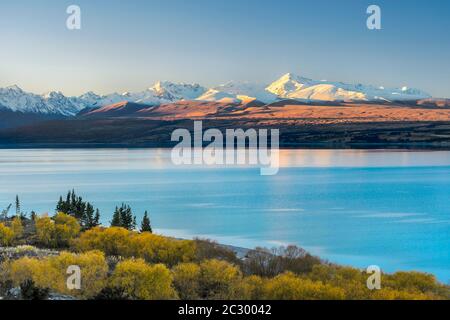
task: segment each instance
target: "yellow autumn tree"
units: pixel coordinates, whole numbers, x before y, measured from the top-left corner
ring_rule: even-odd
[[[74,243],[75,248],[80,251],[99,250],[110,256],[116,256],[131,257],[132,254],[130,246],[131,242],[131,232],[123,228],[117,227],[104,228],[102,227],[95,227],[81,234],[79,238]]]
[[[291,272],[287,272],[267,281],[265,289],[265,298],[272,300],[341,300],[345,298],[345,293],[343,289],[324,284],[319,281],[313,281],[309,279],[305,279],[297,276]]]
[[[10,228],[6,226],[2,223],[0,223],[0,246],[8,246],[12,244],[14,239],[14,233]]]
[[[145,232],[141,234],[118,227],[105,228],[97,227],[85,232],[76,240],[74,245],[76,249],[80,251],[93,250],[101,250],[107,255],[141,258],[150,263],[164,263],[170,267],[181,262],[188,262],[193,260],[195,256],[195,243],[192,241],[173,239]]]
[[[260,300],[264,298],[264,289],[266,280],[260,277],[255,275],[251,275],[242,279],[243,280],[238,282],[235,290],[237,295],[237,299],[248,300]]]
[[[46,271],[48,271],[48,265],[46,259],[41,260],[34,258],[24,257],[17,260],[11,261],[6,261],[3,265],[2,269],[6,272],[8,280],[11,280],[14,286],[18,286],[24,282],[28,280],[33,280],[35,283],[43,288],[49,288],[51,278],[46,276]]]
[[[70,216],[63,213],[59,213],[52,219],[47,216],[37,217],[35,221],[36,230],[36,234],[38,239],[41,244],[51,247],[64,247],[68,246],[71,241],[78,235],[81,229],[79,224],[76,218]]]
[[[49,269],[49,277],[50,273],[53,279],[51,288],[59,292],[86,298],[92,297],[98,294],[107,284],[108,267],[104,253],[97,251],[91,251],[80,254],[76,254],[67,252],[63,252],[59,255],[48,259]],[[75,266],[80,268],[81,284],[80,289],[69,289],[67,285],[68,271],[69,266]]]
[[[18,239],[23,236],[24,228],[22,223],[22,219],[20,217],[16,217],[12,220],[11,225],[11,230],[13,231],[15,240],[16,239]]]
[[[195,257],[195,244],[193,241],[185,240],[178,240],[150,233],[144,233],[140,234],[134,233],[131,239],[131,246],[133,249],[134,256],[140,257],[151,263],[163,263],[171,267],[179,263],[192,261]]]
[[[106,285],[107,280],[108,268],[104,254],[98,251],[94,251],[81,254],[75,254],[67,252],[63,252],[59,255],[40,259],[25,257],[14,261],[6,262],[2,269],[7,271],[7,275],[14,285],[18,286],[27,280],[32,280],[38,287],[45,288],[49,288],[56,292],[83,298],[89,298],[94,296],[100,292]],[[75,266],[79,267],[81,272],[80,276],[81,284],[80,289],[70,289],[67,285],[67,280],[69,276],[67,273],[69,266]]]
[[[242,274],[239,268],[227,262],[213,259],[211,260],[206,260],[200,264],[199,293],[201,299],[213,299],[224,300],[236,298],[236,290],[237,285],[242,278]]]
[[[112,276],[111,283],[112,287],[122,288],[131,298],[146,300],[165,300],[178,298],[172,285],[173,278],[170,270],[165,266],[161,264],[151,265],[147,264],[143,259],[128,259],[117,264]]]
[[[192,263],[183,263],[174,267],[173,270],[174,286],[178,293],[180,299],[185,300],[194,300],[199,299],[199,295],[200,287],[199,283],[200,277],[200,268],[198,264]]]

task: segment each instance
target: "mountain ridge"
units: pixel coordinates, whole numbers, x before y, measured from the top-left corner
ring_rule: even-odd
[[[68,116],[75,116],[84,109],[101,107],[126,102],[149,105],[169,104],[181,101],[197,101],[231,103],[247,103],[253,101],[259,101],[268,104],[287,99],[305,102],[347,102],[351,101],[378,102],[412,101],[417,100],[428,101],[427,104],[432,103],[430,95],[422,90],[405,87],[397,88],[388,88],[321,80],[318,81],[288,73],[269,84],[233,81],[211,88],[207,88],[195,83],[191,84],[166,81],[158,81],[152,86],[142,91],[135,92],[115,93],[100,95],[90,91],[77,97],[68,97],[58,91],[53,91],[40,95],[24,91],[19,86],[15,85],[0,89],[0,105],[9,110],[15,112],[49,115]]]

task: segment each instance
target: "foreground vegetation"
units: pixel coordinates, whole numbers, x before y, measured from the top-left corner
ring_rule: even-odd
[[[32,215],[28,219],[16,209],[16,217],[4,218],[0,225],[0,245],[9,249],[0,249],[0,295],[7,298],[12,288],[20,288],[22,299],[44,299],[52,292],[82,299],[328,299],[450,299],[450,288],[437,282],[434,276],[416,272],[400,272],[382,275],[381,290],[368,290],[366,283],[369,275],[358,269],[331,264],[323,261],[294,246],[274,250],[258,249],[248,251],[244,258],[240,258],[230,249],[207,240],[180,240],[153,234],[147,212],[141,224],[140,232],[135,230],[136,222],[130,208],[124,204],[116,209],[111,227],[99,226],[99,213],[73,194],[66,202],[61,199],[56,209],[66,208],[67,213],[57,212],[53,217]],[[67,268],[75,264],[81,268],[81,289],[69,290],[67,284]],[[70,209],[69,203],[79,203]],[[43,250],[38,248],[53,248]]]

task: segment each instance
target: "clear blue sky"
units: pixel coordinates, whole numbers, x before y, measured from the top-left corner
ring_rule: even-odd
[[[450,97],[450,1],[434,0],[423,1],[405,0],[328,0],[317,1],[287,0],[104,0],[73,0],[69,1],[47,0],[2,0],[0,6],[0,86],[17,84],[27,90],[39,93],[51,90],[59,90],[70,95],[78,94],[91,90],[102,93],[142,90],[158,79],[185,82],[197,82],[207,86],[212,86],[231,80],[270,82],[288,71],[312,78],[390,86],[408,86],[422,88],[435,96]],[[66,29],[66,7],[71,4],[78,4],[82,10],[82,31],[70,31]],[[369,31],[366,27],[366,8],[371,4],[379,4],[382,10],[382,31]]]

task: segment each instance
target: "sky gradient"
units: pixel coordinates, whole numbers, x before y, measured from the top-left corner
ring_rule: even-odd
[[[313,1],[291,0],[137,0],[126,1],[108,0],[78,0],[66,1],[44,0],[1,1],[0,10],[0,87],[16,84],[25,90],[40,93],[56,89],[68,95],[76,95],[89,91],[104,93],[144,90],[158,80],[169,80],[177,82],[196,82],[206,86],[213,86],[232,80],[270,83],[287,71],[311,78],[397,87],[405,85],[422,89],[437,97],[450,97],[450,1],[433,0],[425,1],[403,0],[387,1],[345,0]],[[382,30],[372,32],[366,28],[366,8],[371,4],[378,4],[382,10]],[[82,30],[70,32],[66,27],[66,8],[72,4],[80,5],[82,12]]]

